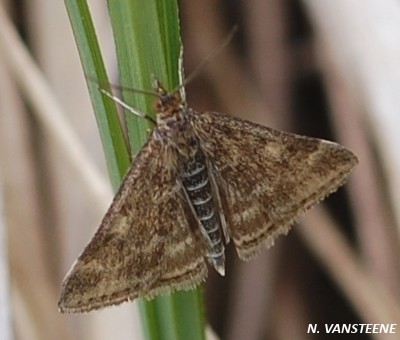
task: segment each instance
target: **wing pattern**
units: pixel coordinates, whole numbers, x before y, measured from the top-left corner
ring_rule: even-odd
[[[176,289],[188,289],[198,284],[206,278],[207,270],[204,259],[205,250],[201,248],[201,243],[195,241],[189,227],[191,222],[186,210],[181,188],[177,181],[173,166],[168,166],[172,156],[167,146],[151,136],[148,142],[135,159],[110,208],[97,231],[64,280],[59,307],[63,312],[84,312],[140,297],[150,298],[159,293],[166,293]]]
[[[290,227],[306,210],[342,185],[350,171],[358,162],[354,154],[338,144],[318,139],[300,136],[275,130],[243,120],[222,114],[209,112],[199,113],[191,111],[190,118],[196,134],[200,140],[200,144],[211,163],[217,180],[229,230],[240,258],[244,260],[250,260],[265,247],[271,246],[278,235],[287,233]]]

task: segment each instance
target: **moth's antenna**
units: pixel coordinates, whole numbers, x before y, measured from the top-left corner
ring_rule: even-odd
[[[222,43],[219,47],[214,50],[204,59],[200,62],[186,79],[175,89],[171,92],[175,92],[177,91],[181,88],[185,86],[197,76],[204,67],[207,64],[219,54],[232,40],[238,29],[238,25],[235,25],[231,30],[229,34]]]
[[[133,88],[119,85],[110,83],[106,83],[106,85],[111,87],[113,89],[121,91],[130,91],[136,93],[147,95],[159,98],[159,94],[153,91],[148,91],[146,90]],[[97,79],[93,76],[89,75],[85,75],[86,79],[98,84],[100,90],[105,90],[101,92],[103,92],[105,95],[107,91],[109,97],[112,98],[112,95],[108,91],[103,89],[104,82],[103,84]]]
[[[122,100],[119,98],[115,96],[106,90],[100,87],[99,86],[99,90],[105,95],[111,99],[125,109],[130,112],[138,116],[146,119],[153,123],[155,125],[157,124],[155,120],[153,118],[146,114],[142,112],[137,110],[130,106]],[[158,95],[149,91],[141,91],[141,93],[148,94],[159,97]]]
[[[158,93],[151,91],[144,90],[120,85],[113,84],[109,84],[113,90],[114,89],[121,91],[129,91],[135,93],[152,96],[155,97],[159,98],[160,97]]]

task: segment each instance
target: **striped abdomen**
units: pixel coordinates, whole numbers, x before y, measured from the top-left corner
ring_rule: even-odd
[[[205,155],[201,149],[198,147],[194,157],[182,163],[181,168],[180,177],[188,198],[199,223],[201,234],[204,237],[209,249],[208,260],[222,276],[224,274],[224,246],[222,240],[221,223],[219,214],[216,203],[216,199],[213,195],[211,180],[209,177]]]

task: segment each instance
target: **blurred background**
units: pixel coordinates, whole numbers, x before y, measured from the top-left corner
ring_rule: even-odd
[[[273,248],[263,252],[251,263],[239,262],[233,247],[228,248],[226,278],[220,278],[212,269],[205,287],[207,318],[215,335],[222,339],[239,340],[324,339],[329,335],[307,333],[309,324],[352,323],[400,323],[400,273],[399,258],[400,196],[400,48],[400,3],[395,0],[204,0],[200,1],[180,0],[180,7],[185,69],[187,74],[219,46],[234,25],[239,25],[239,30],[231,44],[205,67],[203,72],[187,86],[188,104],[195,109],[225,112],[283,130],[334,141],[346,146],[358,156],[360,162],[346,185],[317,208],[312,209],[286,237],[280,237]],[[96,125],[73,37],[63,2],[46,0],[16,1],[1,0],[0,16],[0,339],[63,339],[142,339],[135,303],[131,303],[84,315],[60,315],[56,309],[62,278],[97,227],[112,197]],[[111,78],[117,83],[118,77],[111,31],[105,1],[91,0],[91,9]],[[400,339],[400,325],[396,335],[372,334],[351,334],[351,339]],[[29,74],[22,70],[32,66],[18,43],[20,38],[42,74]],[[86,180],[94,181],[95,191],[90,191],[80,183]],[[332,334],[328,339],[345,339],[346,335]],[[62,114],[63,121],[55,119],[55,111]],[[46,79],[48,86],[40,82],[40,75]]]

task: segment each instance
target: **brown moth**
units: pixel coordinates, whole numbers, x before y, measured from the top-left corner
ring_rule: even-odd
[[[147,142],[136,157],[98,230],[77,260],[63,282],[59,308],[61,312],[85,312],[139,298],[151,298],[158,294],[181,289],[191,289],[207,278],[207,262],[224,276],[224,247],[231,239],[241,260],[250,260],[264,248],[272,246],[278,235],[287,233],[290,227],[305,211],[341,186],[358,161],[354,154],[340,145],[327,141],[278,131],[244,120],[213,112],[198,112],[186,107],[178,91],[169,94],[156,80],[155,87],[158,95],[156,125]]]

